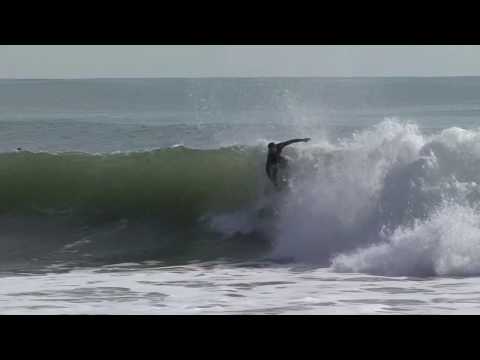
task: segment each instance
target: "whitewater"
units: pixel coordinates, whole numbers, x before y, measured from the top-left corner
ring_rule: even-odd
[[[479,78],[440,79],[339,79],[179,80],[0,81],[0,198],[0,314],[330,314],[479,313],[480,306],[480,129],[477,125],[480,101],[474,93],[480,86]],[[307,136],[313,138],[309,143],[290,146],[284,152],[290,161],[289,184],[285,191],[276,192],[264,174],[267,142]]]

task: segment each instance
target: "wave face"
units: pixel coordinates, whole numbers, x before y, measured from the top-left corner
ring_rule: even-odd
[[[184,260],[263,256],[286,258],[332,268],[339,271],[392,275],[430,276],[435,275],[480,275],[480,130],[467,130],[453,127],[433,134],[425,134],[415,124],[386,120],[373,127],[355,133],[348,138],[297,145],[286,149],[286,154],[291,158],[290,185],[284,192],[274,192],[264,175],[265,147],[231,147],[213,150],[195,150],[182,147],[141,152],[100,155],[69,153],[56,154],[20,152],[0,154],[0,225],[3,230],[0,236],[0,259],[49,259],[98,262],[180,259]]]
[[[210,210],[217,211],[233,209],[253,201],[257,196],[262,179],[257,168],[261,167],[259,149],[234,147],[217,150],[193,150],[179,147],[146,152],[97,155],[68,153],[58,154],[21,152],[0,154],[0,195],[3,201],[0,205],[0,212],[30,214],[62,212],[93,217],[97,220],[106,219],[136,218],[150,216],[163,216],[172,222],[190,223],[192,219]]]
[[[192,259],[204,254],[212,257],[225,255],[222,249],[229,244],[212,242],[202,248],[202,238],[218,239],[206,223],[209,214],[227,212],[249,206],[257,199],[264,183],[261,149],[234,147],[216,150],[194,150],[179,147],[145,152],[98,155],[71,153],[54,154],[22,152],[0,154],[0,225],[4,229],[0,238],[0,258],[4,260],[50,256],[54,254],[62,259],[70,257],[111,261],[120,261],[165,258],[178,254]]]

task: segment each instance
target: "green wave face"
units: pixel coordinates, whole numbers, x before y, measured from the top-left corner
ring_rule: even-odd
[[[153,216],[165,216],[170,221],[183,223],[210,211],[230,211],[252,203],[262,190],[265,183],[262,149],[233,147],[215,150],[195,150],[183,148],[164,149],[147,152],[100,155],[69,153],[56,154],[23,152],[0,154],[0,213],[5,214],[76,214],[97,220],[102,219],[138,218]]]

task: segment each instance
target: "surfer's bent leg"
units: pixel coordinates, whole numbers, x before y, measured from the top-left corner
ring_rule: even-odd
[[[276,164],[273,164],[269,162],[267,162],[266,168],[266,172],[268,177],[272,183],[276,186],[277,186],[277,174],[278,170]]]
[[[270,169],[271,178],[270,178],[273,183],[277,188],[278,186],[278,166],[276,165],[272,165]]]

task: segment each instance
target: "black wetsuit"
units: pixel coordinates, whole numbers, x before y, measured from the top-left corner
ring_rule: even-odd
[[[277,187],[279,187],[278,176],[278,170],[280,169],[285,170],[288,166],[288,161],[285,157],[281,156],[281,152],[285,146],[298,142],[305,142],[309,140],[308,138],[306,139],[295,139],[280,143],[275,144],[271,142],[268,147],[268,152],[266,166],[266,172],[268,177],[273,183]]]
[[[278,181],[277,177],[278,173],[278,169],[281,168],[283,169],[287,167],[288,162],[287,159],[282,156],[278,153],[271,153],[269,152],[268,156],[267,154],[266,171],[267,175],[272,182],[273,182],[275,186],[278,186]]]

